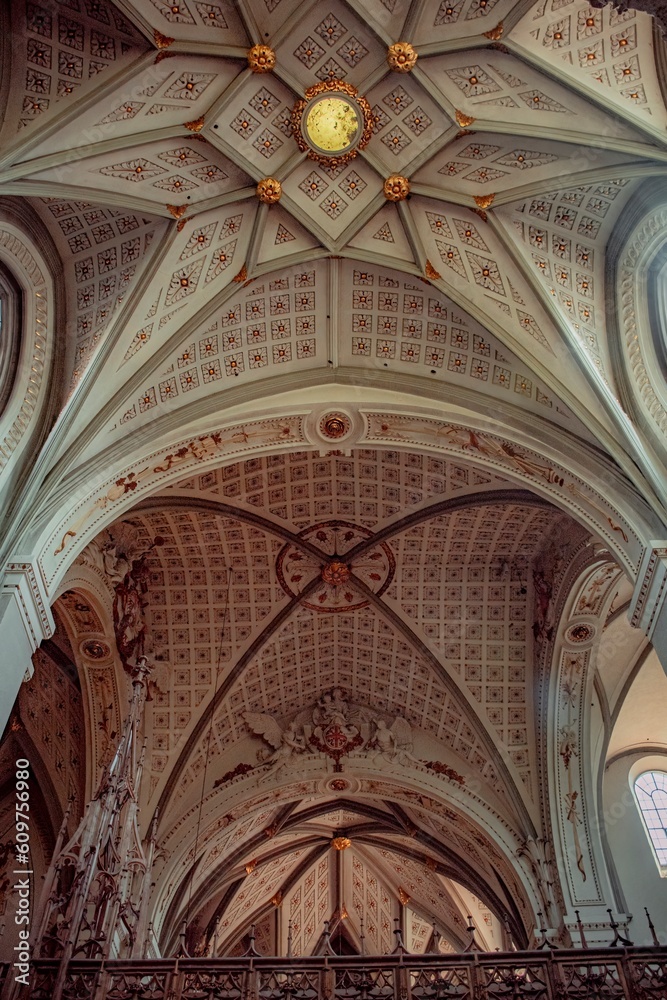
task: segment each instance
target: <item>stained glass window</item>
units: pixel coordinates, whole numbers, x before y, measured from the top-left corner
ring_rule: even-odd
[[[640,811],[662,875],[667,877],[667,772],[659,771],[646,771],[637,778],[634,785],[634,789]]]

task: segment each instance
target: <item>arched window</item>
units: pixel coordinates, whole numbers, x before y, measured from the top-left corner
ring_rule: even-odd
[[[643,772],[636,780],[634,784],[634,790],[647,833],[655,854],[661,876],[667,877],[667,772],[655,770]]]

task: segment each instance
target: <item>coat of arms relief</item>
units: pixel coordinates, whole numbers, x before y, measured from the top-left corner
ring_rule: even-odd
[[[414,737],[411,725],[403,716],[396,716],[390,726],[381,715],[365,707],[350,703],[342,687],[335,687],[322,693],[312,709],[302,711],[284,728],[271,715],[263,713],[243,712],[243,718],[253,733],[261,736],[268,745],[258,753],[259,764],[269,766],[259,779],[260,782],[275,778],[278,773],[294,766],[303,755],[317,754],[332,758],[335,771],[342,771],[344,758],[364,757],[375,764],[385,763],[433,769],[432,762],[422,761],[414,755]],[[455,780],[463,779],[452,770],[442,763],[437,770]]]

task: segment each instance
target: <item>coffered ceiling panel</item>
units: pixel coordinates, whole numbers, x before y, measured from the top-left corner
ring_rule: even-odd
[[[435,2],[423,0],[417,6],[417,14],[413,31],[413,44],[423,46],[435,43],[443,44],[453,39],[479,35],[493,29],[504,20],[515,5],[514,0],[439,0]]]
[[[537,62],[544,64],[602,103],[617,108],[624,117],[637,120],[663,135],[667,117],[654,60],[652,19],[649,14],[634,10],[621,11],[612,6],[595,9],[586,2],[561,3],[557,0],[541,0],[523,18],[510,34],[511,45]]]
[[[296,216],[315,230],[320,229],[324,243],[335,243],[344,232],[349,239],[358,230],[373,209],[377,210],[382,178],[360,156],[344,168],[331,169],[314,164],[312,160],[306,159],[291,173],[284,186],[285,197],[294,202],[294,209]],[[373,212],[373,221],[377,221],[377,215]]]
[[[566,531],[568,521],[556,510],[503,503],[422,519],[378,545],[367,528],[356,528],[351,520],[320,520],[287,544],[258,527],[209,511],[155,511],[132,518],[147,540],[161,540],[150,554],[151,585],[147,619],[158,666],[157,689],[152,708],[150,772],[157,778],[168,773],[214,691],[222,690],[211,735],[198,738],[178,764],[178,798],[185,793],[213,746],[218,757],[250,734],[243,717],[246,712],[267,713],[284,724],[306,705],[315,703],[323,690],[340,684],[351,701],[391,715],[403,715],[412,725],[440,740],[498,790],[500,778],[487,748],[490,731],[532,795],[535,762],[532,714],[532,565],[552,534]],[[300,475],[294,464],[291,492],[313,497],[332,491],[334,461],[303,456]],[[245,489],[286,490],[285,462],[262,469],[258,459],[246,471]],[[423,473],[407,455],[402,472],[384,455],[386,474],[395,469],[416,502],[423,496]],[[335,495],[344,494],[345,473],[367,470],[370,485],[378,479],[374,453],[364,453],[356,470],[347,459],[335,459],[336,473],[341,476]],[[320,573],[323,564],[357,551],[361,543],[365,549],[348,557],[350,576],[342,585]],[[436,468],[429,462],[428,489],[463,485],[454,468]],[[226,483],[237,496],[242,482],[238,465],[234,477],[208,479],[209,495],[220,497]],[[287,609],[287,598],[294,602],[290,616],[274,630],[270,619]],[[267,485],[275,471],[283,485]],[[187,497],[190,484],[186,482],[177,491]],[[313,508],[303,508],[303,517],[313,518]],[[308,597],[298,602],[299,593],[308,586]]]
[[[239,288],[237,294],[211,315],[203,326],[194,329],[161,372],[156,384],[146,384],[137,400],[121,415],[120,424],[126,424],[162,403],[161,409],[222,389],[232,380],[266,376],[279,372],[301,370],[325,363],[327,291],[325,263],[315,262],[310,265],[290,271],[287,275],[253,283],[249,290]],[[194,292],[199,284],[216,279],[234,259],[239,266],[242,260],[236,251],[238,240],[230,238],[242,228],[243,217],[241,213],[225,220],[220,230],[214,221],[205,228],[192,223],[187,226],[188,240],[178,260],[186,259],[173,275],[162,304],[172,305],[184,298],[183,282]],[[143,326],[129,343],[125,359],[135,356],[155,330],[161,330],[175,314],[175,310],[168,312],[156,323],[152,306]],[[200,295],[191,300],[193,306],[202,305]],[[217,247],[214,237],[217,229]]]
[[[612,380],[612,366],[606,343],[598,335],[598,330],[605,327],[605,247],[610,232],[623,207],[640,185],[640,181],[621,177],[598,183],[552,191],[499,209],[499,214],[505,225],[514,227],[541,283],[551,297],[566,323],[570,326],[600,372],[607,380]]]
[[[190,331],[158,370],[147,379],[137,396],[124,404],[112,421],[119,434],[128,422],[146,422],[177,406],[224,391],[227,387],[282,374],[328,367],[334,350],[339,363],[358,369],[402,371],[411,375],[428,375],[532,413],[586,438],[586,428],[541,379],[480,324],[434,287],[385,268],[319,259],[268,274],[258,281],[228,286],[224,305],[208,314],[204,324],[188,324]],[[501,273],[495,262],[503,253],[493,232],[464,207],[447,216],[429,209],[437,203],[414,199],[411,215],[432,227],[430,256],[438,255],[450,266],[444,276],[456,288],[456,279],[464,277],[474,288],[486,310],[491,304],[516,324],[516,336],[536,341],[553,362],[554,352],[564,363],[568,355],[519,270]],[[184,323],[203,299],[192,293],[213,276],[219,285],[242,264],[236,231],[253,204],[243,202],[238,212],[217,223],[212,215],[197,216],[178,234],[170,256],[179,266],[148,309],[138,313],[139,328],[126,333],[124,363],[144,360],[153,344],[162,346],[164,334]],[[370,242],[385,243],[402,224],[394,206],[387,206],[388,221]],[[271,222],[275,239],[288,240],[287,222]],[[389,244],[400,252],[400,241]],[[182,248],[177,262],[176,247]]]
[[[373,150],[387,174],[396,173],[409,174],[411,165],[417,158],[423,157],[425,150],[432,146],[439,147],[457,131],[455,124],[437,105],[427,91],[410,74],[403,80],[399,75],[391,73],[366,95],[372,107],[375,123],[374,134],[380,140],[373,143]]]
[[[258,247],[257,256],[258,265],[267,265],[273,262],[284,262],[285,258],[294,255],[314,259],[322,253],[318,240],[303,226],[299,223],[295,217],[279,205],[272,206],[266,220]]]
[[[175,495],[206,498],[240,507],[285,524],[295,532],[319,521],[335,518],[372,528],[378,527],[418,509],[431,501],[510,485],[501,477],[440,458],[402,451],[377,451],[373,449],[355,449],[351,455],[319,455],[314,452],[296,452],[254,459],[231,465],[182,482],[164,491],[166,503]]]
[[[455,672],[481,708],[528,786],[532,785],[533,750],[532,707],[533,692],[531,614],[533,599],[531,563],[552,533],[565,530],[567,521],[558,511],[529,509],[516,504],[499,507],[491,506],[435,518],[410,528],[392,541],[398,566],[395,581],[387,591],[386,601],[395,602],[441,657],[449,672]]]
[[[77,182],[82,186],[115,196],[114,200],[131,201],[133,197],[156,203],[163,213],[166,204],[186,205],[189,211],[194,210],[199,203],[246,187],[252,183],[250,177],[198,136],[186,138],[171,138],[142,144],[134,156],[131,149],[125,150],[120,158],[117,153],[107,153],[78,161],[76,171]],[[33,174],[33,179],[58,184],[67,183],[62,166]]]
[[[591,169],[607,169],[631,161],[632,157],[626,154],[556,142],[539,137],[522,139],[498,133],[486,132],[482,135],[465,132],[411,176],[414,182],[440,188],[445,195],[450,190],[462,191],[472,197],[493,193],[498,197],[502,192],[514,190],[518,185],[541,187],[552,179],[567,177],[576,171]]]
[[[242,85],[233,90],[229,100],[211,120],[211,127],[208,133],[212,142],[244,164],[247,170],[258,178],[269,175],[281,175],[281,170],[296,152],[289,123],[291,110],[296,98],[295,93],[273,76],[266,78],[252,75],[242,81]]]
[[[389,266],[407,266],[409,270],[421,271],[421,263],[411,243],[404,226],[403,218],[397,206],[392,204],[381,204],[380,208],[360,230],[351,236],[350,247],[362,252],[358,256],[375,262],[380,254]]]
[[[131,65],[138,56],[149,49],[149,44],[110,0],[71,0],[67,2],[43,3],[26,1],[11,4],[12,25],[15,40],[11,57],[17,85],[12,89],[5,119],[5,141],[9,140],[12,130],[32,129],[33,124],[46,112],[90,93],[103,80]]]
[[[68,307],[70,322],[68,331],[69,351],[73,353],[70,390],[76,386],[92,354],[125,300],[130,295],[151,256],[149,250],[155,238],[164,234],[168,223],[154,217],[74,200],[56,199],[42,199],[33,203],[46,224],[60,252],[65,266]]]
[[[305,89],[319,81],[339,79],[358,87],[384,57],[385,47],[369,28],[363,18],[357,17],[347,5],[338,0],[332,0],[325,6],[317,3],[303,10],[299,22],[285,39],[276,44],[276,56],[287,73]]]
[[[460,288],[464,282],[467,297],[488,315],[504,314],[503,325],[514,332],[523,331],[523,336],[530,338],[533,352],[553,365],[555,357],[566,358],[557,343],[557,337],[542,305],[519,268],[507,255],[492,227],[480,224],[479,218],[471,209],[444,205],[434,200],[414,197],[409,208],[420,231],[430,261],[443,274],[443,281],[453,288]]]
[[[170,751],[177,746],[211,693],[217,669],[229,670],[229,665],[286,598],[276,583],[273,568],[280,542],[255,528],[234,520],[193,512],[155,512],[131,518],[148,545],[156,538],[163,540],[148,556],[150,599],[147,611],[147,626],[152,638],[157,687],[153,708],[153,771],[163,771]]]
[[[246,46],[250,43],[237,7],[233,0],[178,0],[174,2],[167,0],[139,0],[132,5],[135,16],[160,33],[180,41],[198,42],[207,45]]]
[[[174,54],[171,58],[140,68],[127,84],[105,94],[92,107],[69,116],[46,140],[31,151],[32,159],[61,151],[81,148],[103,140],[149,138],[151,133],[167,128],[176,132],[181,129],[183,138],[190,138],[184,123],[197,120],[223,92],[235,77],[243,64],[237,61]],[[130,165],[125,168],[126,183],[135,185],[146,179],[144,171]],[[162,176],[160,162],[146,166],[148,180]],[[141,155],[137,150],[134,157],[126,155],[117,159],[120,164]],[[70,177],[79,173],[73,163],[69,169]],[[127,89],[131,97],[124,96]]]
[[[267,825],[275,813],[275,809],[271,808],[255,812],[248,816],[234,814],[233,816],[226,814],[218,819],[210,826],[201,832],[199,843],[204,849],[203,860],[199,870],[200,874],[200,881],[210,877],[219,867],[224,865],[225,860],[238,855],[239,849],[243,855],[242,845],[253,840]],[[194,849],[184,859],[185,864],[192,861]],[[273,846],[281,839],[277,837]],[[252,860],[244,856],[243,861]],[[278,846],[285,846],[284,842]]]
[[[323,690],[338,684],[345,689],[351,702],[371,706],[378,711],[404,716],[410,723],[440,740],[500,793],[502,781],[482,739],[472,709],[464,709],[435,674],[432,665],[410,645],[409,641],[377,611],[367,608],[353,613],[320,614],[307,610],[298,610],[249,664],[216,713],[212,734],[212,745],[216,756],[249,734],[241,713],[248,711],[266,713],[285,722],[304,705],[314,704]],[[178,798],[187,790],[194,774],[200,771],[207,748],[207,740],[202,739],[193,750],[176,793]],[[286,661],[294,665],[288,673],[281,668]]]
[[[365,364],[379,368],[402,362],[404,370],[430,374],[530,409],[577,433],[585,433],[584,428],[567,407],[553,399],[551,392],[543,383],[527,374],[525,366],[500,342],[447,297],[421,281],[409,280],[399,272],[373,267],[361,267],[346,261],[341,267],[339,313],[341,330],[350,330],[352,334],[339,343],[339,358],[351,364]],[[463,265],[463,253],[474,266],[481,254],[491,253],[484,238],[488,233],[466,209],[460,209],[448,220],[439,213],[426,211],[425,215],[436,237],[435,244],[448,262]],[[523,309],[517,309],[517,316],[523,329],[538,333],[536,324],[527,322],[533,318]],[[447,243],[438,237],[455,239],[462,250],[457,253],[457,243]],[[513,302],[520,303],[518,294],[511,284]]]
[[[125,328],[116,351],[117,367],[127,365],[129,369],[137,367],[154,346],[162,347],[168,335],[179,329],[218,293],[231,284],[242,266],[247,246],[251,236],[256,208],[253,203],[242,203],[228,206],[221,212],[203,212],[194,219],[186,219],[183,226],[173,223],[170,244],[160,260],[160,270],[146,290],[131,313],[125,316]],[[146,387],[137,401],[138,411],[143,413],[157,405],[156,388],[162,402],[180,394],[174,377],[166,379],[165,385]],[[154,333],[160,334],[146,352],[146,348]]]
[[[271,899],[292,871],[306,855],[306,848],[295,850],[279,859],[257,867],[247,877],[226,908],[224,914],[218,924],[218,933],[221,943],[227,941],[236,928],[245,929],[252,915],[260,908],[270,904]],[[326,901],[326,916],[329,912],[328,895],[326,891],[321,894]],[[318,919],[317,933],[321,933],[321,922],[327,916]],[[324,876],[328,875],[326,861],[324,861]]]
[[[322,936],[324,921],[331,919],[335,906],[334,891],[336,875],[334,871],[335,859],[330,856],[334,853],[330,851],[325,856],[317,859],[289,891],[285,903],[285,915],[291,925],[292,943],[292,955],[310,955],[317,941]]]
[[[450,104],[477,122],[496,129],[502,123],[501,131],[515,130],[520,134],[540,132],[544,137],[567,140],[576,138],[587,144],[593,139],[595,145],[613,145],[615,139],[638,139],[639,135],[631,127],[611,117],[601,136],[595,111],[586,100],[571,93],[563,84],[555,82],[524,62],[505,52],[473,49],[464,53],[452,53],[425,59],[421,65],[422,71]]]
[[[441,878],[434,874],[433,870],[413,859],[386,849],[379,849],[377,855],[382,866],[388,870],[397,881],[406,894],[410,896],[411,905],[419,908],[437,922],[440,926],[454,930],[461,939],[465,938],[466,923],[452,895]],[[417,941],[423,941],[423,932],[417,935]],[[429,925],[428,929],[429,935],[433,928]]]
[[[377,954],[389,954],[397,944],[394,935],[394,917],[398,909],[396,895],[368,862],[365,856],[353,847],[343,860],[345,867],[345,890],[351,914],[358,928],[363,923],[368,942],[370,952]]]

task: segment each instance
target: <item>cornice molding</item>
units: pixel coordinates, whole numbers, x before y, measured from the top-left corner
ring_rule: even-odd
[[[32,208],[22,200],[0,197],[0,250],[7,268],[22,288],[22,319],[21,344],[15,381],[3,415],[1,435],[3,439],[1,464],[7,469],[11,465],[14,484],[25,480],[27,469],[16,471],[18,448],[25,449],[28,436],[37,449],[41,446],[60,407],[64,350],[55,330],[61,329],[65,321],[62,288],[62,264],[50,236]],[[15,491],[14,506],[20,502],[19,491]]]
[[[646,311],[646,293],[641,284],[642,277],[664,245],[664,233],[667,226],[667,200],[663,181],[657,180],[645,184],[630,200],[621,214],[608,243],[605,280],[606,288],[609,349],[616,372],[623,407],[648,431],[655,445],[665,454],[665,440],[667,436],[667,416],[661,392],[656,385],[653,367],[647,355],[647,349],[651,350],[652,331],[644,328],[648,323],[648,314],[642,323],[642,311]]]
[[[32,561],[28,559],[24,561],[19,560],[8,563],[6,567],[0,597],[0,614],[3,618],[9,605],[13,604],[25,631],[26,648],[30,647],[30,656],[44,639],[49,639],[55,630],[55,623],[49,607],[47,595],[41,578]],[[27,677],[32,676],[32,662],[28,658],[27,669]]]
[[[649,639],[652,639],[659,618],[667,606],[667,540],[652,541],[645,550],[629,612],[632,626],[643,629]]]

